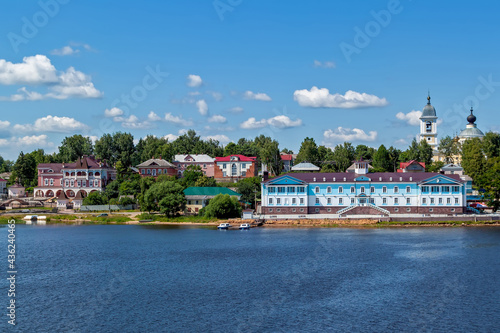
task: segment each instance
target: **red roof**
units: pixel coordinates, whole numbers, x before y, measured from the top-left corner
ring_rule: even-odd
[[[216,157],[215,160],[217,162],[230,162],[232,157],[237,157],[239,162],[252,162],[256,161],[256,157],[247,157],[243,155],[228,155],[230,156],[222,157]]]
[[[281,156],[281,160],[286,161],[292,161],[294,159],[294,155],[292,154],[282,154]]]
[[[0,182],[6,182],[8,180],[5,180],[1,178],[0,177]]]
[[[413,160],[412,160],[408,162],[400,162],[400,169],[403,169],[407,167],[412,164],[416,163],[420,165],[425,168],[425,164],[424,162],[420,162]]]

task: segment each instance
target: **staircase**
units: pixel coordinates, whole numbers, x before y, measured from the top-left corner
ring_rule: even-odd
[[[471,212],[475,214],[481,214],[483,213],[479,210],[473,207],[467,206],[466,209],[467,212]]]
[[[373,204],[370,203],[366,204],[366,205],[384,214],[389,215],[390,215],[390,212],[387,210]]]
[[[369,207],[374,209],[386,215],[390,215],[390,212],[387,210],[370,203],[357,203],[359,204],[354,204],[337,211],[337,214],[341,215],[355,208],[360,207]]]

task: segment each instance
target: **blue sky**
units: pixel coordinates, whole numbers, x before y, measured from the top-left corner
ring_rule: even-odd
[[[123,1],[116,3],[97,1],[43,0],[29,3],[9,2],[4,4],[0,16],[0,155],[14,160],[20,152],[40,148],[53,152],[65,136],[77,133],[95,138],[107,132],[124,131],[132,133],[136,139],[151,134],[173,138],[191,128],[204,138],[216,138],[224,144],[241,137],[252,138],[263,133],[277,139],[282,147],[297,151],[304,137],[313,137],[317,143],[332,147],[345,141],[377,147],[381,144],[406,148],[418,131],[418,112],[425,106],[428,89],[440,120],[438,128],[439,136],[454,135],[465,127],[468,110],[473,103],[479,129],[499,131],[500,79],[498,34],[500,25],[496,16],[499,4],[419,1],[300,1],[278,2],[256,0],[164,1]]]

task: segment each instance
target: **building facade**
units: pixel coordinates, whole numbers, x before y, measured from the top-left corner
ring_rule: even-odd
[[[140,177],[156,177],[160,175],[177,176],[177,169],[175,165],[165,160],[152,158],[152,159],[146,161],[136,166],[139,171]]]
[[[1,178],[0,179],[0,194],[7,194],[7,180],[5,180]]]
[[[187,201],[186,206],[185,212],[189,214],[196,214],[203,208],[208,204],[209,200],[220,194],[227,194],[238,199],[239,200],[241,196],[240,194],[228,188],[224,187],[189,187],[183,191],[183,192]]]
[[[80,157],[75,163],[43,163],[38,165],[38,185],[34,190],[34,195],[35,199],[53,198],[66,196],[68,200],[80,197],[84,198],[89,194],[96,191],[100,192],[103,191],[108,183],[115,179],[117,171],[106,163],[96,159],[93,155]]]
[[[241,155],[231,155],[224,157],[215,157],[214,178],[218,181],[231,181],[235,182],[245,178],[248,178],[257,176],[256,157],[248,157]]]
[[[214,177],[214,167],[215,159],[205,154],[189,154],[185,155],[179,154],[181,155],[175,155],[173,163],[177,168],[177,176],[182,177],[184,172],[188,166],[192,165],[199,166],[204,174],[208,177]]]
[[[412,160],[408,162],[400,162],[400,168],[396,170],[398,173],[415,172],[425,172],[425,164],[424,162],[420,162],[413,160]]]
[[[459,175],[445,175],[437,173],[416,172],[398,173],[367,173],[367,166],[360,165],[362,169],[357,169],[355,173],[297,173],[284,175],[262,182],[262,212],[267,218],[278,217],[304,217],[308,215],[328,215],[341,217],[351,215],[382,215],[386,216],[404,214],[461,214],[465,212],[466,200],[466,193],[465,182],[461,180]]]

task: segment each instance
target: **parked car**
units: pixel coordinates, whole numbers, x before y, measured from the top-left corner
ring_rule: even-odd
[[[98,215],[96,216],[98,217],[106,217],[109,215],[106,213],[102,213]]]

